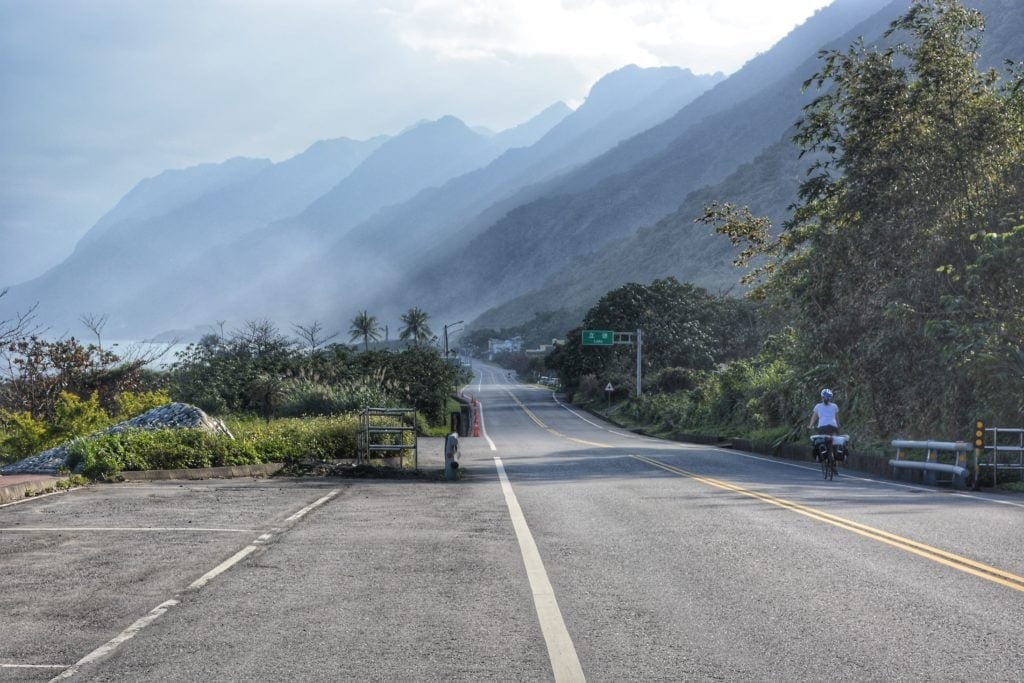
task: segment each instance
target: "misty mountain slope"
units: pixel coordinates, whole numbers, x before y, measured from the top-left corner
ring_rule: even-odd
[[[435,121],[422,123],[392,138],[382,145],[345,179],[298,214],[291,222],[337,237],[381,208],[408,200],[425,188],[440,185],[449,179],[485,165],[503,152],[501,136],[485,136],[475,132],[454,116],[447,116]]]
[[[401,239],[412,252],[426,244],[444,241],[454,234],[464,235],[473,231],[475,226],[484,227],[509,209],[502,203],[509,199],[513,205],[543,193],[542,188],[522,197],[516,194],[527,185],[532,187],[572,165],[593,158],[621,140],[669,116],[722,78],[722,75],[696,76],[688,70],[675,68],[642,69],[633,65],[612,73],[597,82],[583,104],[565,117],[535,144],[527,148],[511,149],[485,167],[454,179],[439,188],[430,188],[405,204],[387,208],[352,231],[352,241],[340,242],[333,251],[332,258],[359,245],[372,250],[378,243]],[[503,205],[499,213],[486,211],[496,204]]]
[[[167,170],[153,177],[142,180],[131,190],[82,237],[75,248],[79,248],[93,242],[115,225],[131,221],[142,221],[163,215],[192,202],[207,194],[250,178],[271,166],[270,160],[237,157],[221,163],[207,163],[183,169]]]
[[[343,139],[318,142],[299,155],[274,165],[265,160],[235,159],[216,165],[207,164],[178,171],[170,171],[142,182],[91,229],[68,258],[37,279],[13,288],[3,302],[14,310],[24,310],[39,301],[39,315],[54,324],[69,326],[85,311],[104,311],[111,314],[111,325],[129,326],[137,311],[159,305],[161,295],[152,294],[139,302],[136,294],[141,290],[163,290],[191,262],[212,245],[228,242],[271,219],[288,216],[334,186],[382,143],[383,138],[362,142]]]
[[[547,107],[539,113],[525,122],[508,129],[493,134],[493,143],[503,150],[510,150],[534,145],[570,114],[574,111],[563,102],[559,101]]]
[[[788,217],[788,207],[796,198],[797,189],[807,173],[808,161],[800,160],[788,134],[761,153],[755,160],[742,166],[720,183],[692,192],[674,213],[629,238],[611,243],[603,250],[580,259],[553,276],[542,286],[485,312],[472,323],[472,327],[501,327],[527,322],[537,312],[564,308],[586,310],[608,291],[628,282],[646,282],[669,276],[704,287],[714,292],[737,294],[743,290],[739,281],[743,272],[732,264],[738,252],[726,237],[716,234],[712,228],[695,222],[705,205],[718,200],[750,207],[755,214],[769,217],[776,228]]]
[[[614,151],[569,174],[551,189],[551,195],[517,208],[449,256],[449,260],[460,263],[460,281],[457,286],[444,277],[444,269],[428,266],[410,280],[410,287],[438,293],[429,305],[440,307],[455,296],[456,287],[466,287],[477,293],[486,308],[526,293],[589,254],[596,253],[673,213],[692,190],[721,182],[740,165],[752,161],[762,150],[775,143],[797,121],[812,94],[802,92],[802,83],[820,67],[816,55],[823,45],[806,45],[806,58],[794,69],[727,110],[692,125],[666,147],[625,172],[606,176],[594,185],[576,190],[584,179],[603,176],[591,168],[622,152]],[[896,13],[892,6],[852,28],[830,44],[844,47],[859,35],[880,36]],[[499,253],[509,268],[497,267],[490,257]],[[820,13],[808,21],[824,21]],[[619,146],[619,150],[634,143],[632,139]]]
[[[138,289],[134,302],[123,305],[139,325],[150,332],[172,326],[193,325],[217,318],[260,317],[298,315],[303,306],[314,308],[307,295],[311,280],[319,282],[340,266],[333,260],[314,264],[328,244],[363,215],[378,210],[380,202],[398,201],[432,182],[440,182],[474,164],[486,162],[510,144],[535,140],[562,119],[568,110],[564,105],[550,107],[521,125],[490,136],[474,132],[453,117],[421,123],[379,145],[348,176],[310,200],[300,213],[284,218],[275,214],[250,224],[247,231],[235,233],[235,239],[229,244],[210,243],[195,259],[178,267],[175,297],[163,296],[163,283],[155,282]],[[199,305],[180,307],[182,301],[203,302]],[[219,207],[211,206],[208,211],[216,215]]]

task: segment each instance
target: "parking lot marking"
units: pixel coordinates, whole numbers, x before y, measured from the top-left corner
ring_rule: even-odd
[[[48,527],[28,526],[0,527],[0,532],[62,532],[62,533],[79,531],[92,532],[203,532],[228,533],[254,533],[260,530],[254,529],[223,528],[187,527]]]
[[[291,522],[296,521],[317,507],[327,502],[340,493],[340,489],[336,489],[297,512],[286,519],[287,522]]]
[[[144,628],[161,616],[169,609],[179,604],[179,600],[171,599],[160,604],[123,631],[114,638],[90,653],[55,677],[50,681],[55,681],[72,677],[78,672],[80,668],[105,656],[132,638]]]
[[[77,674],[82,667],[99,660],[111,653],[161,616],[171,608],[181,604],[177,598],[172,598],[160,604],[112,639],[87,655],[52,679],[51,682],[69,678]],[[251,543],[212,569],[190,584],[187,590],[195,590],[203,587],[210,581],[226,571],[251,554],[277,534],[283,533],[284,529],[276,529],[272,532],[265,532]],[[340,493],[340,489],[335,489],[287,518],[285,522],[295,522],[317,507],[325,503]]]
[[[0,669],[6,668],[11,669],[65,669],[70,665],[64,664],[6,664],[0,663]]]

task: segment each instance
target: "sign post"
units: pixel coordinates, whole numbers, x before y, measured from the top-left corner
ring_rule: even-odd
[[[611,346],[621,344],[635,344],[637,352],[636,361],[636,394],[638,398],[642,395],[642,330],[638,328],[635,332],[618,332],[610,330],[582,330],[582,346]]]
[[[638,398],[642,395],[641,380],[642,356],[642,331],[638,328],[636,332],[636,347],[637,351],[636,362],[636,394]]]
[[[611,405],[611,398],[613,390],[613,386],[609,381],[605,387],[605,391],[607,398],[609,412]]]
[[[582,344],[585,346],[611,346],[615,344],[615,333],[610,330],[583,330],[582,335]]]

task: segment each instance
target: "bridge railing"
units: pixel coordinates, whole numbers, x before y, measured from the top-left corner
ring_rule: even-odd
[[[980,470],[990,475],[993,487],[999,482],[1000,478],[1019,481],[1024,480],[1024,429],[1014,428],[996,428],[985,428],[985,443],[982,455],[977,464]]]

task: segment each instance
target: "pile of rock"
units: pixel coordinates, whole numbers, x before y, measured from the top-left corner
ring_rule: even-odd
[[[172,403],[153,409],[136,417],[84,438],[93,438],[109,434],[124,432],[131,429],[144,430],[177,429],[199,429],[233,438],[233,436],[222,421],[211,417],[197,407],[182,403]],[[66,466],[69,444],[64,444],[1,468],[0,474],[54,474]]]

